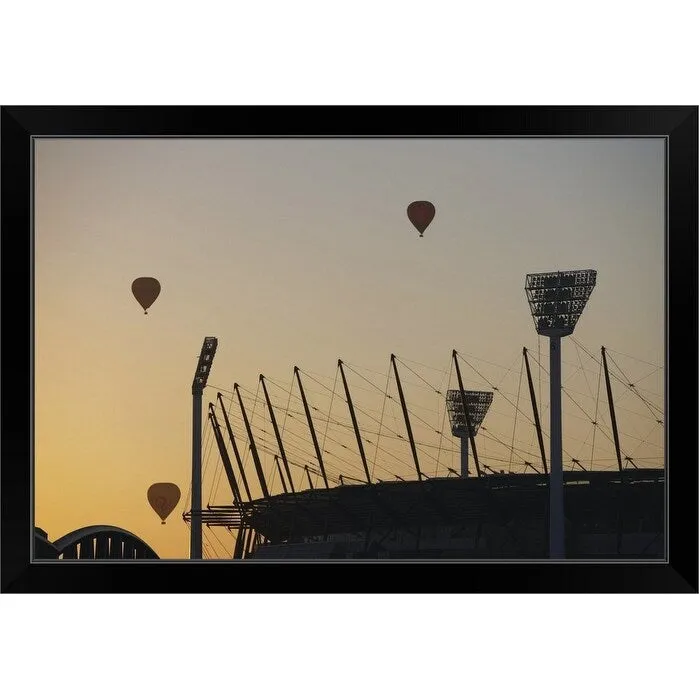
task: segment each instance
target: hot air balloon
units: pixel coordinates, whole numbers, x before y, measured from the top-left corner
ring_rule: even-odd
[[[181,495],[179,487],[175,484],[171,483],[155,483],[149,487],[147,494],[148,500],[151,506],[161,519],[163,525],[165,520],[177,505],[180,499]]]
[[[435,207],[430,201],[414,201],[408,206],[407,211],[408,218],[419,232],[422,238],[424,232],[435,216]]]
[[[131,287],[132,292],[136,299],[143,308],[147,315],[147,310],[159,296],[161,289],[160,283],[157,279],[150,277],[142,277],[134,280]]]

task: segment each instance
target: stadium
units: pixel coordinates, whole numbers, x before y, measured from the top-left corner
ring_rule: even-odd
[[[338,359],[334,378],[294,368],[290,383],[260,375],[255,391],[235,383],[232,390],[206,385],[218,342],[214,337],[205,338],[192,386],[194,412],[192,484],[183,518],[190,528],[192,558],[225,558],[259,560],[312,559],[404,559],[535,560],[551,558],[659,560],[665,557],[665,489],[662,367],[602,348],[599,355],[570,338],[579,362],[561,380],[561,339],[572,334],[597,278],[592,270],[527,275],[526,293],[539,338],[538,348],[518,351],[520,367],[497,367],[501,378],[492,378],[493,366],[453,349],[448,368],[429,367],[391,354],[388,371],[369,378],[368,370]],[[200,423],[204,390],[217,392],[209,401],[205,431]],[[550,338],[548,371],[540,337]],[[548,387],[549,405],[542,403]],[[208,484],[207,504],[201,503]]]

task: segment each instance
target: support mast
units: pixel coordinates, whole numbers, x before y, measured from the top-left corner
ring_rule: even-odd
[[[399,377],[395,360],[395,355],[391,353],[391,361],[393,368],[404,418],[412,452],[418,478],[418,481],[422,481],[422,477],[417,452],[409,419],[409,415],[407,409],[403,392]]]
[[[368,484],[371,484],[371,480],[367,462],[357,421],[351,396],[344,372],[342,359],[338,359],[338,365],[341,375],[352,421],[355,434],[365,473]]]
[[[262,385],[263,390],[269,413],[273,427],[279,450],[291,491],[293,494],[295,491],[292,478],[280,433],[264,379],[264,376],[260,373],[259,380]]]
[[[222,411],[228,434],[230,439],[241,476],[242,481],[245,489],[248,501],[251,502],[253,498],[252,498],[251,493],[238,447],[232,430],[227,412],[223,403],[223,397],[220,391],[217,395]]]
[[[457,358],[457,353],[454,348],[452,355],[456,371],[462,403],[463,405],[465,419],[474,460],[476,468],[477,476],[480,477],[481,473],[480,466],[477,453],[474,436],[469,414],[466,397]]]
[[[218,448],[234,499],[236,505],[240,506],[241,502],[241,494],[233,471],[231,462],[224,442],[219,424],[215,413],[214,404],[209,402],[209,417],[212,427]]]
[[[284,493],[287,494],[288,492],[287,488],[280,465],[278,456],[275,453],[274,460],[277,467],[278,472]]]
[[[314,488],[310,475],[310,473],[307,465],[304,465],[304,469],[307,477],[310,489],[313,490]]]
[[[328,489],[329,485],[324,466],[321,451],[318,443],[309,408],[301,381],[300,375],[298,367],[294,366],[294,371],[299,387],[302,400],[307,420],[311,434],[317,458],[326,489]]]
[[[529,364],[527,348],[523,347],[523,353],[525,362],[532,407],[539,445],[545,475],[548,475],[548,470],[539,415],[533,382]]]
[[[603,362],[608,400],[614,440],[619,472],[623,472],[619,437],[616,418],[611,385],[608,369],[605,347],[601,347],[601,351]]]
[[[234,386],[234,390],[237,394],[241,411],[245,425],[247,434],[254,463],[260,485],[264,498],[267,499],[270,497],[263,471],[252,432],[242,400],[242,399],[237,382]]]

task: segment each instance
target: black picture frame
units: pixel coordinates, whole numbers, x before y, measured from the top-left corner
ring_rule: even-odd
[[[183,107],[38,107],[6,106],[1,109],[2,205],[2,336],[1,591],[6,592],[302,592],[310,593],[511,592],[698,592],[697,385],[697,106],[457,107]],[[554,563],[385,562],[373,561],[329,562],[125,561],[73,563],[31,561],[32,522],[30,418],[30,366],[32,335],[30,307],[32,245],[31,178],[32,139],[40,136],[110,136],[378,136],[399,138],[413,136],[653,136],[667,138],[667,411],[666,490],[668,518],[668,554],[666,562]],[[435,566],[436,575],[420,575],[419,566]],[[346,565],[359,566],[358,575],[347,575]]]

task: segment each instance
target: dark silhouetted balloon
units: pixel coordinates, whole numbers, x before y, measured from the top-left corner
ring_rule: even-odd
[[[429,225],[435,216],[435,207],[430,201],[415,201],[410,204],[407,209],[407,214],[410,221],[420,233],[421,238],[425,230]]]
[[[181,495],[179,487],[175,484],[171,483],[155,483],[148,488],[147,497],[151,506],[161,519],[163,524],[165,524],[165,520],[177,505],[180,499]]]
[[[144,308],[144,311],[147,315],[147,310],[159,296],[161,289],[161,285],[157,279],[150,277],[142,277],[134,280],[132,284],[132,292],[139,304]]]

